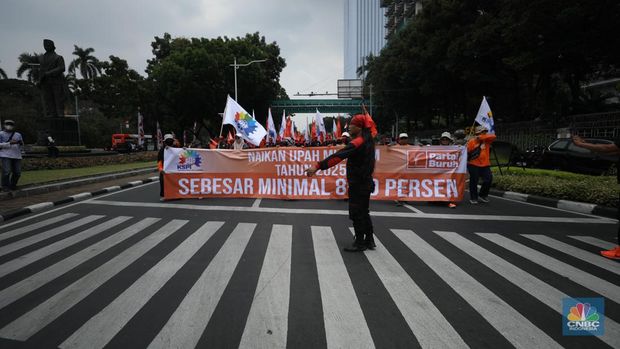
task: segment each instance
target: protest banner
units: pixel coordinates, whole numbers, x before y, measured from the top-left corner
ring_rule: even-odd
[[[241,150],[222,150],[167,148],[164,157],[165,199],[221,197],[234,198],[315,199],[342,199],[347,197],[346,161],[324,171],[318,171],[315,177],[310,178],[305,175],[304,170],[337,151],[340,147],[297,148],[296,147]],[[379,145],[376,149],[376,164],[374,174],[375,189],[370,198],[374,200],[430,201],[459,201],[463,199],[466,171],[466,149],[460,146],[404,147],[397,146],[389,147]]]

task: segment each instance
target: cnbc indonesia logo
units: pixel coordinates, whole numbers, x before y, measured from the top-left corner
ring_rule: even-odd
[[[563,312],[564,316],[563,335],[594,335],[599,336],[603,334],[604,328],[604,315],[603,317],[604,303],[603,298],[583,298],[577,299],[565,298],[563,301]]]
[[[193,167],[200,168],[202,163],[202,159],[198,152],[194,150],[188,150],[183,151],[179,156],[179,158],[177,166],[177,170],[193,170]]]

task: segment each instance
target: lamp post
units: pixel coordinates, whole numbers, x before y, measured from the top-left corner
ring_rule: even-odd
[[[266,59],[258,60],[253,60],[248,63],[242,64],[238,64],[235,56],[234,61],[235,62],[229,66],[235,67],[234,68],[234,79],[235,97],[235,101],[237,101],[237,69],[240,67],[248,66],[254,63],[260,63],[268,61]]]
[[[75,105],[75,115],[77,123],[78,139],[78,145],[81,146],[81,136],[80,123],[79,116],[78,97],[78,93],[82,92],[81,91],[81,89],[78,85],[77,87],[74,91]]]

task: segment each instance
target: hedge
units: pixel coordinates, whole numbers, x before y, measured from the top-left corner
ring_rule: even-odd
[[[531,169],[524,171],[521,169],[512,169],[509,171],[502,169],[505,175],[500,175],[498,170],[494,167],[493,187],[500,190],[518,192],[552,198],[568,200],[595,204],[610,207],[618,207],[618,200],[620,193],[620,186],[618,185],[616,176],[591,176],[558,171]]]
[[[56,169],[79,168],[105,165],[129,163],[151,161],[156,162],[157,158],[157,152],[153,151],[143,152],[125,154],[118,154],[102,156],[67,157],[51,158],[25,158],[22,162],[22,171],[27,171],[51,169]]]

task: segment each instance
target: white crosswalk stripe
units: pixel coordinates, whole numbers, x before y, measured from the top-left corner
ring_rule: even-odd
[[[558,240],[542,235],[538,235],[522,234],[522,236],[574,257],[614,273],[616,274],[620,274],[620,264],[612,260],[578,248]]]
[[[582,272],[581,270],[568,264],[555,259],[524,245],[496,233],[478,233],[478,235],[506,249],[513,251],[518,251],[519,255],[536,263],[562,276],[570,278],[571,280],[604,296],[612,300],[617,303],[620,303],[620,287],[613,284],[596,276]]]
[[[581,242],[603,248],[610,243],[591,236],[572,236],[564,240],[540,234],[502,234],[478,232],[471,237],[461,232],[434,231],[426,233],[382,227],[375,237],[377,250],[343,256],[341,241],[350,241],[350,232],[340,227],[312,225],[304,247],[294,244],[308,228],[292,224],[275,224],[258,229],[255,223],[222,221],[199,218],[191,224],[186,220],[119,216],[113,217],[67,213],[0,233],[0,240],[15,239],[0,248],[0,257],[30,246],[28,252],[14,258],[6,255],[0,265],[0,340],[35,341],[47,340],[40,333],[55,335],[56,329],[68,327],[49,343],[62,348],[102,348],[128,336],[144,336],[139,347],[160,348],[192,348],[198,345],[218,346],[218,336],[231,336],[240,348],[286,348],[296,321],[307,321],[294,313],[303,298],[295,297],[300,282],[314,285],[303,289],[316,295],[314,326],[323,328],[316,333],[329,348],[353,347],[362,348],[387,347],[385,332],[395,320],[394,327],[408,332],[405,341],[416,340],[410,347],[435,348],[461,348],[481,346],[465,329],[476,328],[476,336],[502,337],[517,348],[560,347],[571,339],[537,326],[540,322],[531,317],[531,302],[538,302],[551,313],[562,315],[562,299],[581,296],[570,293],[576,283],[603,297],[606,303],[605,333],[591,343],[620,347],[620,316],[617,311],[620,300],[620,280],[611,278],[619,273],[619,264],[582,248]],[[464,326],[438,302],[457,302],[462,305],[454,311],[478,313],[483,323]],[[375,294],[392,301],[384,307],[398,315],[380,320],[368,302]],[[238,325],[232,334],[218,333],[212,322],[222,320],[222,316],[230,316]],[[236,314],[227,314],[219,309],[224,299],[237,299],[248,307]],[[487,282],[499,278],[532,297],[526,300]],[[149,333],[132,330],[141,328],[138,319],[154,312],[161,315]],[[432,287],[447,287],[460,296],[458,300],[437,298]],[[175,294],[177,301],[160,310],[153,298],[168,293]],[[441,284],[432,286],[411,268],[419,264]],[[293,277],[300,265],[316,267],[310,277],[302,279]],[[108,299],[100,300],[92,294],[111,286],[118,291]],[[149,264],[127,281],[127,270],[147,260]],[[263,264],[248,268],[245,256],[260,256]],[[600,267],[596,277],[574,263],[576,259],[583,262],[583,267]],[[66,324],[57,320],[79,314],[80,323]],[[233,292],[244,279],[253,281],[241,284],[249,291],[241,295]],[[301,259],[294,259],[299,248],[312,251]],[[183,292],[175,290],[174,280],[184,280]],[[386,321],[385,329],[371,326],[372,321]],[[507,258],[496,252],[504,248],[515,254]],[[551,280],[541,277],[541,272],[564,277]],[[258,250],[250,244],[255,238],[264,242]],[[201,260],[207,252],[213,257],[208,263]],[[533,241],[527,245],[516,242],[525,238]],[[53,256],[53,264],[40,263]],[[465,257],[472,265],[460,266]],[[480,268],[469,274],[473,264]],[[49,239],[70,232],[60,239]],[[191,279],[184,275],[191,269]]]
[[[594,237],[588,236],[569,236],[569,237],[579,241],[581,241],[600,248],[607,250],[609,250],[617,246],[616,244],[606,241]]]
[[[562,312],[561,303],[562,299],[569,298],[569,295],[549,285],[541,280],[508,262],[478,245],[456,233],[452,232],[448,232],[436,231],[437,234],[449,242],[491,269],[499,275],[525,291],[552,309],[560,313]],[[610,319],[606,319],[605,328],[605,333],[601,340],[613,347],[620,347],[620,325]]]
[[[327,343],[329,348],[374,348],[372,337],[345,266],[337,244],[330,228],[321,226],[311,226],[313,241],[323,308]]]
[[[392,229],[394,233],[440,277],[462,297],[478,312],[486,319],[517,348],[561,348],[561,346],[533,324],[512,307],[464,271],[411,230]],[[513,326],[518,322],[519,326]]]

